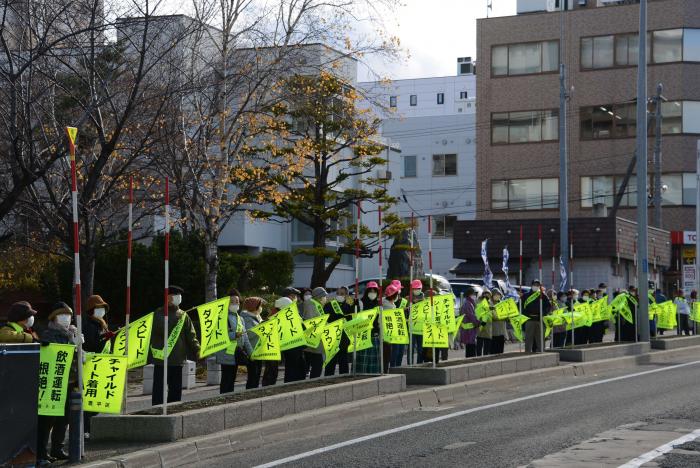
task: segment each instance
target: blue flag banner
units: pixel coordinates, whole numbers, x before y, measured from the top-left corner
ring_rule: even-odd
[[[486,287],[490,290],[493,286],[493,275],[490,269],[488,260],[487,251],[487,246],[488,238],[482,242],[481,247],[481,256],[484,263],[484,275],[483,279],[485,287]]]
[[[518,299],[518,295],[510,283],[509,278],[509,269],[508,265],[509,259],[509,253],[507,245],[503,250],[503,257],[502,270],[505,276],[506,290],[504,292],[506,297],[510,297]]]
[[[562,255],[561,257],[560,255],[560,284],[559,291],[566,291],[567,281],[567,274]]]

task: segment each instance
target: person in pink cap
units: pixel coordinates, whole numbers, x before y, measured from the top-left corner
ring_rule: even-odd
[[[407,307],[408,303],[408,294],[405,294],[404,297],[401,297],[401,291],[403,290],[403,286],[400,280],[394,279],[396,280],[392,280],[390,284],[398,289],[399,293],[399,299],[396,304],[397,309],[398,308],[402,308],[403,309]]]
[[[423,338],[422,334],[414,334],[412,337],[412,352],[409,358],[411,362],[420,363],[424,362],[423,354],[422,339]],[[410,297],[411,305],[419,302],[425,299],[425,296],[423,292],[423,285],[420,279],[414,279],[410,285]],[[410,327],[410,322],[407,318],[407,323]],[[410,306],[408,309],[408,313],[410,316]]]

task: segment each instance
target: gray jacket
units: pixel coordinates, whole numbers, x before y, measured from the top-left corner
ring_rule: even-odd
[[[255,333],[250,331],[254,327],[263,321],[257,316],[250,313],[246,311],[242,311],[240,315],[243,320],[245,330],[247,331],[246,333],[251,349],[254,349],[258,342],[260,338]]]
[[[312,318],[319,317],[320,315],[313,302],[311,300],[303,302],[302,320],[308,320]],[[319,354],[323,354],[323,345],[320,343],[318,347],[314,348],[306,347],[303,351]]]
[[[229,312],[227,317],[228,325],[228,335],[232,342],[237,341],[238,346],[242,348],[249,357],[252,353],[252,347],[247,333],[245,324],[243,322],[243,334],[238,338],[236,338],[236,332],[239,318],[238,314]],[[225,349],[215,353],[216,363],[222,365],[236,365],[235,354],[228,354]]]

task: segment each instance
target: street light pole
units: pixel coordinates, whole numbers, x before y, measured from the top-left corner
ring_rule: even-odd
[[[566,88],[566,70],[563,59],[564,55],[563,49],[564,45],[564,6],[562,1],[562,9],[560,13],[560,73],[559,77],[560,83],[559,129],[559,160],[560,164],[559,179],[559,200],[560,222],[560,252],[562,252],[561,259],[564,271],[568,271],[569,267],[566,253],[569,251],[568,206],[568,171],[567,148],[567,124],[566,120],[567,110],[567,102],[568,96]],[[567,291],[567,286],[568,278],[563,280],[562,290]]]
[[[647,0],[640,0],[638,73],[637,80],[637,120],[636,127],[637,133],[636,140],[637,174],[637,198],[638,246],[639,258],[637,267],[639,299],[637,313],[635,320],[638,324],[639,339],[643,342],[648,342],[650,338],[648,307],[648,247],[647,232],[648,228],[647,169],[647,70],[647,57],[646,53],[647,35]]]
[[[662,155],[661,147],[662,141],[662,103],[664,98],[662,97],[663,87],[663,83],[658,83],[656,96],[654,97],[655,107],[655,134],[654,157],[654,170],[655,174],[654,181],[654,225],[659,228],[662,228],[662,185],[661,181],[662,161],[661,159]]]

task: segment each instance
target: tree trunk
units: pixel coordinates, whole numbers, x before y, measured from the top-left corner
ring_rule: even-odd
[[[205,300],[208,302],[217,299],[217,284],[219,260],[218,253],[217,243],[206,237],[205,240]]]

